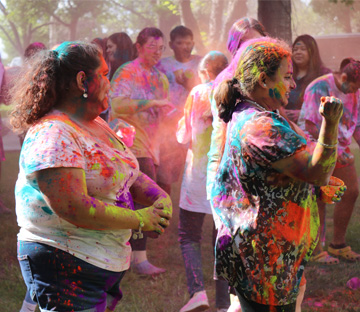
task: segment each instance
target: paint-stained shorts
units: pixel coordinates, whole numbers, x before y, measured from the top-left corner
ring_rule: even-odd
[[[18,258],[25,283],[30,294],[33,300],[38,303],[41,311],[92,312],[104,312],[107,306],[112,311],[118,302],[122,297],[122,293],[120,289],[120,282],[126,272],[114,272],[102,269],[97,267],[71,255],[71,254],[47,245],[33,242],[18,241]]]

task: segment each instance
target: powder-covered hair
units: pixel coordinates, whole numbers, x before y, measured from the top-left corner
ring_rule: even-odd
[[[11,96],[11,103],[15,105],[14,109],[11,113],[11,117],[10,121],[14,131],[21,133],[26,131],[33,124],[47,113],[61,101],[69,93],[71,84],[76,83],[76,76],[78,72],[83,71],[89,78],[100,65],[100,59],[101,51],[97,45],[83,42],[64,42],[54,50],[44,50],[36,54],[29,64],[29,68],[25,65],[18,79],[10,91]]]
[[[27,59],[32,57],[38,52],[42,50],[46,50],[46,45],[41,42],[34,42],[30,44],[29,44],[25,50],[24,55],[25,58]]]
[[[211,51],[205,55],[201,60],[197,69],[201,72],[205,70],[206,70],[212,73],[215,77],[223,70],[228,66],[228,62],[227,58],[222,52],[216,51]]]
[[[352,58],[347,58],[343,59],[340,65],[340,73],[345,73],[347,76],[347,81],[356,83],[356,82],[360,81],[360,62]]]
[[[287,57],[291,57],[291,51],[289,46],[282,40],[268,37],[263,37],[246,41],[239,50],[240,56],[234,78],[225,80],[217,86],[214,97],[215,99],[220,118],[225,122],[229,122],[238,102],[247,97],[253,92],[258,84],[259,78],[261,73],[265,73],[270,78],[274,77],[280,66],[281,61]]]
[[[249,32],[249,30],[253,29],[259,32],[261,36],[266,36],[267,34],[263,25],[257,20],[252,18],[245,17],[238,20],[234,23],[230,29],[228,38],[227,43],[227,48],[233,57],[244,41],[243,40],[244,36]]]

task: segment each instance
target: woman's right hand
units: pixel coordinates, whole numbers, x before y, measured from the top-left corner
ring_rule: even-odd
[[[326,121],[331,122],[339,122],[340,119],[343,113],[343,104],[341,100],[332,96],[328,96],[324,97],[321,97],[321,101],[319,109],[319,113],[324,117]]]
[[[160,209],[153,206],[152,206],[138,210],[134,211],[138,219],[143,221],[144,223],[144,227],[142,227],[143,232],[144,231],[154,231],[159,234],[163,234],[165,230],[164,229],[169,226],[170,223],[168,219],[169,215],[169,213],[163,209]]]

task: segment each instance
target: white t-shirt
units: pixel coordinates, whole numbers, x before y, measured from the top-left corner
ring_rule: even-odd
[[[183,209],[195,212],[212,214],[210,203],[207,199],[206,192],[206,178],[207,164],[208,160],[207,155],[210,145],[212,129],[212,116],[209,98],[209,95],[212,89],[212,82],[205,84],[201,84],[193,88],[188,97],[185,105],[184,116],[178,123],[177,138],[179,143],[185,144],[190,143],[190,147],[187,152],[186,162],[183,177],[180,195],[180,201],[179,206]]]
[[[52,111],[31,127],[27,133],[20,155],[20,170],[15,189],[17,222],[20,228],[18,240],[37,242],[58,248],[100,268],[117,272],[129,269],[131,249],[129,242],[131,229],[111,230],[92,230],[78,227],[59,217],[46,202],[36,182],[30,178],[30,174],[43,169],[65,167],[81,168],[85,171],[85,175],[88,194],[93,197],[109,204],[127,207],[118,209],[129,209],[133,208],[133,202],[129,189],[138,176],[138,163],[135,157],[128,148],[119,141],[115,134],[99,116],[95,121],[106,130],[109,142],[115,147],[110,146],[70,119],[68,115],[57,111]],[[124,150],[113,148],[120,145],[124,146]]]

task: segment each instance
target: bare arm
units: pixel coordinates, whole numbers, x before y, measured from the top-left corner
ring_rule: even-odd
[[[149,206],[153,206],[157,208],[162,209],[166,215],[165,217],[169,220],[172,216],[172,202],[169,195],[152,180],[148,176],[143,173],[139,172],[139,175],[137,179],[130,189],[132,196],[134,201],[143,205]]]
[[[332,97],[326,97],[325,102],[320,105],[319,111],[323,118],[323,119],[318,139],[318,141],[328,146],[325,146],[317,143],[312,154],[309,149],[305,150],[285,159],[273,163],[273,167],[277,170],[289,176],[317,185],[325,185],[327,184],[335,166],[337,155],[337,150],[336,146],[338,135],[338,127],[339,121],[342,115],[342,102]]]
[[[141,219],[145,224],[143,231],[152,231],[163,232],[162,226],[159,224],[161,217],[168,218],[168,213],[153,206],[136,211],[119,207],[105,203],[89,195],[87,190],[84,170],[79,168],[53,168],[38,171],[33,173],[33,177],[36,181],[40,190],[49,206],[58,216],[75,225],[81,227],[95,230],[138,229]]]

